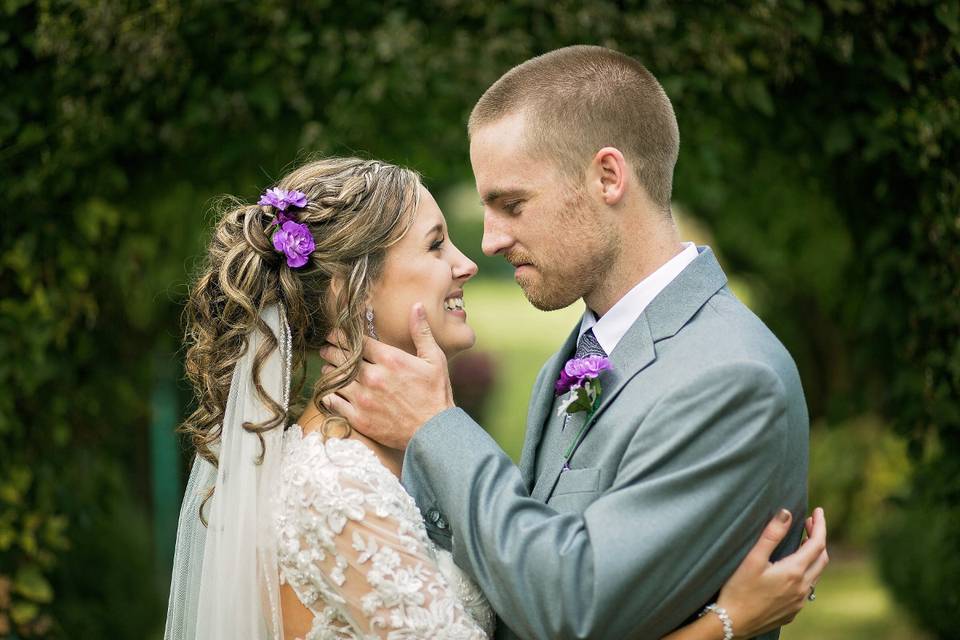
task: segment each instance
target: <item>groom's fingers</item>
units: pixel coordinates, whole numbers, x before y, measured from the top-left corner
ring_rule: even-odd
[[[345,363],[347,359],[347,353],[338,346],[331,344],[327,344],[319,349],[318,352],[321,358],[326,362],[336,367],[338,367]]]
[[[428,322],[425,310],[422,304],[418,302],[412,306],[409,320],[410,334],[417,351],[417,356],[434,364],[441,361],[443,355],[433,336],[431,328]]]
[[[329,343],[318,349],[318,353],[323,360],[334,367],[341,367],[346,363],[349,358],[349,353],[338,345]],[[368,348],[368,341],[374,344],[383,345],[369,339],[365,339],[361,353],[361,362],[371,363],[375,362],[371,355],[374,352]]]
[[[330,382],[334,384],[339,384],[347,377],[348,373],[346,370],[340,367],[335,367],[329,364],[325,364],[321,369],[322,376],[333,376],[334,374],[338,374],[337,376],[331,378]]]
[[[358,415],[352,404],[336,393],[324,397],[321,401],[327,409],[344,418],[352,425],[356,424],[358,419]]]
[[[362,354],[362,358],[367,362],[374,364],[382,364],[389,367],[393,363],[395,363],[398,358],[409,357],[409,354],[397,348],[377,340],[371,337],[364,337]]]
[[[347,344],[346,334],[340,329],[335,329],[326,336],[326,341],[327,343],[336,347],[343,347],[343,345]]]

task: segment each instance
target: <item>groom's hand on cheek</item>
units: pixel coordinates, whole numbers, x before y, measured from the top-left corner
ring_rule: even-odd
[[[357,379],[322,400],[325,406],[348,420],[353,428],[368,437],[390,448],[404,449],[417,430],[432,417],[454,405],[445,355],[434,339],[422,305],[418,303],[411,308],[409,323],[410,333],[417,350],[416,356],[368,337],[364,339],[364,347]],[[321,349],[320,355],[329,364],[324,367],[325,374],[347,360],[335,334],[328,337],[330,345]]]

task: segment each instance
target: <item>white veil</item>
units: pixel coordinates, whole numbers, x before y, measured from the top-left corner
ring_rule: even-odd
[[[263,463],[255,464],[262,448],[258,436],[243,429],[244,422],[262,423],[274,414],[257,395],[252,376],[255,355],[266,337],[257,329],[248,336],[247,348],[234,368],[220,438],[217,468],[196,455],[180,511],[164,640],[277,640],[282,638],[275,523],[279,486],[283,426],[264,432]],[[291,336],[283,306],[270,304],[260,315],[276,337],[280,347],[272,351],[261,368],[260,379],[264,391],[287,411],[288,407],[291,363]],[[211,486],[216,488],[204,511],[208,516],[208,528],[199,519],[199,507]]]

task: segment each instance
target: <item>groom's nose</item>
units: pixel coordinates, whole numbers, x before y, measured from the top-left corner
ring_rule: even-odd
[[[483,235],[481,245],[483,253],[488,256],[493,256],[504,251],[512,245],[514,241],[502,219],[502,217],[489,211],[484,211],[484,216]]]

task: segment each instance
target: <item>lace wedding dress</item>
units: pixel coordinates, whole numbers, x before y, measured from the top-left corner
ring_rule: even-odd
[[[280,575],[281,584],[288,583],[314,616],[312,628],[304,640],[348,639],[376,637],[403,639],[424,638],[477,639],[491,637],[495,620],[493,612],[477,586],[457,568],[448,552],[437,548],[427,536],[422,517],[412,497],[369,448],[357,441],[332,438],[324,442],[319,432],[304,434],[296,423],[283,434],[280,503],[277,515]]]

